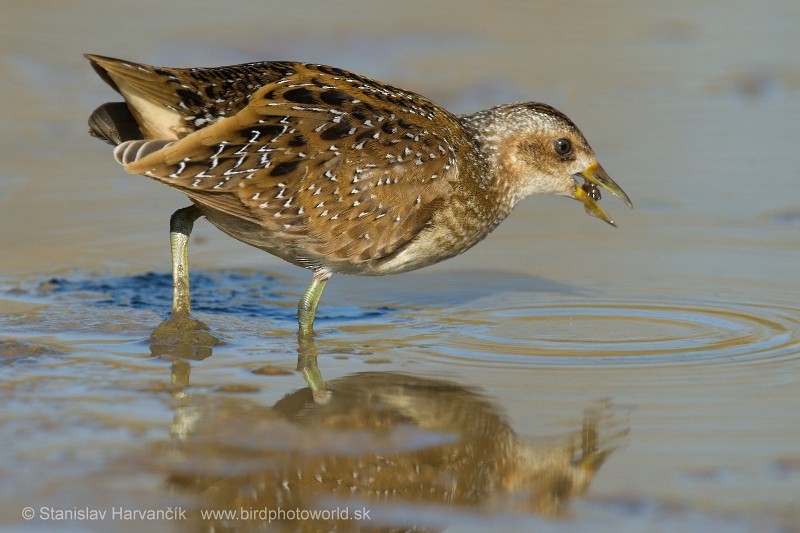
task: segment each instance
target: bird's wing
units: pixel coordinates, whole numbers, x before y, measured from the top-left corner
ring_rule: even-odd
[[[259,223],[267,232],[304,241],[309,254],[361,262],[388,256],[410,242],[430,222],[433,212],[450,197],[458,176],[458,152],[466,147],[455,145],[453,139],[464,139],[457,118],[423,97],[331,67],[296,64],[286,76],[257,90],[244,108],[233,116],[216,122],[126,165],[127,171],[148,175],[184,192],[198,202],[240,218]]]
[[[247,105],[250,97],[258,88],[281,79],[291,72],[295,62],[261,62],[209,68],[174,68],[160,67],[92,54],[85,54],[92,66],[102,79],[123,96],[146,139],[178,139],[219,120],[234,115]]]

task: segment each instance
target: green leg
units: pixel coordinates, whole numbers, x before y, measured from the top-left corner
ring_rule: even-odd
[[[172,316],[188,316],[191,310],[188,261],[188,244],[194,221],[201,216],[200,210],[194,205],[174,212],[170,220],[170,239],[172,262],[173,291]]]
[[[325,382],[318,367],[317,358],[317,350],[313,338],[309,335],[305,335],[298,333],[298,359],[297,368],[302,374],[311,391],[315,403],[322,404],[327,403],[330,397],[330,393],[326,389]]]
[[[207,326],[200,321],[190,317],[190,298],[188,260],[188,244],[194,221],[202,215],[200,211],[195,205],[175,211],[170,220],[170,238],[172,261],[173,293],[172,311],[170,317],[157,326],[149,337],[151,351],[154,355],[196,360],[201,360],[211,355],[211,346],[224,344],[209,332]]]
[[[320,298],[326,283],[332,274],[326,270],[315,270],[312,281],[300,299],[298,305],[298,319],[299,327],[298,334],[301,336],[310,336],[313,331],[313,323]]]

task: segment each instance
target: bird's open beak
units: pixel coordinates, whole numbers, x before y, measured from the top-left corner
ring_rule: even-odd
[[[597,201],[601,198],[597,187],[605,189],[623,201],[627,206],[633,208],[632,203],[626,193],[614,182],[596,161],[588,166],[581,172],[573,175],[573,179],[582,178],[586,181],[581,187],[580,183],[575,189],[574,198],[582,202],[587,212],[603,220],[613,226],[617,226],[614,222],[599,205]]]

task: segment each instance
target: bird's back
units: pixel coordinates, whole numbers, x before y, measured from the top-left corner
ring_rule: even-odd
[[[390,261],[431,225],[437,212],[448,206],[460,179],[475,173],[473,160],[461,160],[458,154],[469,153],[473,146],[458,118],[422,96],[335,67],[287,62],[250,63],[226,67],[181,69],[157,67],[92,55],[89,59],[102,78],[124,97],[126,104],[105,104],[93,113],[90,123],[93,134],[120,146],[115,155],[129,172],[144,174],[186,193],[215,225],[236,238],[302,266],[363,274],[383,274],[418,268],[444,257],[440,242],[428,242],[423,253]],[[150,142],[124,143],[139,138]]]
[[[86,54],[96,72],[113,88],[122,95],[140,130],[142,139],[177,139],[219,120],[236,114],[246,106],[252,94],[263,85],[277,82],[291,73],[294,62],[261,62],[209,68],[177,68],[157,67],[98,55]],[[119,114],[119,120],[125,120],[124,114]]]

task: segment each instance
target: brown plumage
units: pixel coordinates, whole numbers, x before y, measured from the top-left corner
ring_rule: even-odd
[[[315,272],[315,280],[323,284],[332,273],[375,275],[397,273],[419,268],[459,254],[482,239],[505,218],[518,201],[531,194],[560,194],[580,199],[591,213],[613,223],[597,204],[599,184],[631,205],[626,195],[602,170],[582,134],[564,114],[540,103],[509,104],[460,118],[419,95],[333,67],[289,62],[269,62],[203,69],[160,68],[87,54],[100,76],[123,96],[127,104],[104,104],[90,118],[91,133],[116,145],[115,157],[129,172],[147,175],[185,193],[212,223],[231,236]],[[584,178],[592,187],[580,187],[575,177]],[[320,294],[310,295],[314,309]]]
[[[594,478],[617,447],[625,442],[629,430],[612,405],[603,402],[590,406],[577,427],[565,435],[528,439],[517,434],[499,408],[481,392],[449,381],[388,372],[365,372],[339,378],[328,383],[328,396],[324,402],[315,401],[314,391],[307,388],[290,393],[270,408],[218,397],[184,404],[191,421],[177,413],[175,435],[182,439],[174,444],[180,451],[180,459],[168,463],[173,470],[166,484],[178,494],[197,496],[197,507],[209,509],[317,509],[349,502],[375,509],[423,509],[442,519],[450,513],[513,513],[563,516],[571,501],[587,492]],[[426,518],[399,513],[404,518],[394,523],[390,515],[373,517],[373,522],[279,521],[270,524],[269,531],[438,531],[437,527],[425,528]],[[202,522],[203,529],[228,531],[231,523]],[[188,510],[189,519],[201,519],[197,510]]]

